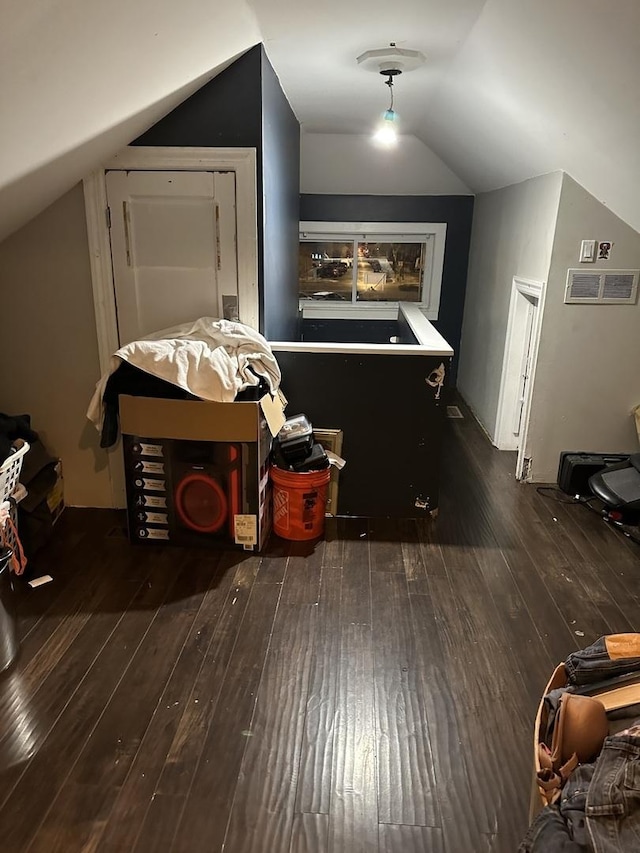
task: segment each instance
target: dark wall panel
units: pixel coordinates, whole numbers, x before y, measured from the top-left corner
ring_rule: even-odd
[[[400,338],[402,343],[418,344],[406,323],[401,323],[397,320],[322,319],[303,319],[302,324],[302,340],[308,342],[341,343],[366,343],[389,344],[392,336]]]
[[[447,222],[447,235],[439,316],[434,325],[451,345],[455,352],[450,379],[454,383],[457,369],[457,359],[461,335],[474,198],[470,196],[381,196],[302,194],[299,218],[304,221],[330,221]]]
[[[298,262],[300,145],[300,130],[298,121],[287,100],[274,71],[263,51],[262,56],[263,161],[264,225],[264,286],[261,292],[261,313],[266,337],[271,340],[296,340],[298,336]]]
[[[261,150],[262,98],[260,82],[261,78],[262,46],[256,45],[217,76],[134,141],[132,145],[157,146],[211,147],[254,147]]]
[[[444,401],[436,397],[436,390],[424,381],[446,359],[431,356],[329,353],[277,352],[283,377],[283,390],[287,397],[289,415],[305,413],[316,428],[338,428],[344,431],[342,455],[348,463],[340,473],[338,514],[371,517],[422,517],[438,507],[439,474],[444,417]]]

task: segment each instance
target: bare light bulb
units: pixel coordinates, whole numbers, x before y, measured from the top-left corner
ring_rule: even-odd
[[[391,108],[384,113],[383,121],[374,134],[373,138],[375,142],[386,147],[390,147],[396,144],[398,137],[395,125],[396,114]]]
[[[387,147],[391,147],[397,143],[397,134],[395,130],[392,126],[386,125],[379,128],[374,134],[373,138],[375,142]]]

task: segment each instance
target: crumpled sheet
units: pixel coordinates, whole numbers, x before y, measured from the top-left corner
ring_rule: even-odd
[[[244,324],[206,317],[160,331],[120,348],[112,357],[109,371],[98,382],[87,412],[87,417],[101,431],[104,411],[102,401],[108,378],[123,361],[175,385],[203,400],[232,403],[237,394],[250,386],[258,386],[261,376],[266,380],[272,394],[277,392],[281,378],[280,369],[268,343],[261,334]]]

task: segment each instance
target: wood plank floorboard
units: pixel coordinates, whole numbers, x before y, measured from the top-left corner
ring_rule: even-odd
[[[48,584],[47,595],[33,595],[33,590],[24,583],[17,583],[14,598],[14,612],[17,617],[18,627],[23,643],[34,628],[44,621],[50,631],[54,630],[58,619],[69,614],[69,593],[89,589],[105,572],[105,557],[109,556],[134,579],[136,573],[135,567],[123,565],[131,551],[125,538],[114,538],[109,535],[123,521],[120,513],[109,513],[99,510],[68,508],[56,524],[56,535],[45,550],[39,552],[29,560],[23,577],[24,581],[46,574],[53,575],[53,584]]]
[[[287,850],[291,843],[298,772],[304,727],[307,692],[317,610],[315,605],[298,606],[281,601],[279,607],[256,702],[256,706],[235,791],[224,844],[224,848],[249,853],[270,853],[274,850]]]
[[[214,634],[234,573],[225,571],[225,563],[221,565],[217,554],[210,563],[190,558],[187,571],[198,584],[210,583],[204,594],[192,603],[199,606],[186,640],[176,659],[175,664],[124,780],[118,787],[118,794],[102,830],[93,831],[87,846],[92,849],[100,841],[100,849],[116,851],[133,849],[140,827],[140,813],[152,802],[161,773],[180,721],[189,703],[197,703],[191,694],[204,657]],[[169,650],[162,648],[163,656]]]
[[[393,572],[405,575],[405,568],[402,551],[397,545],[398,535],[398,522],[394,519],[379,518],[369,520],[368,531],[371,571]]]
[[[378,826],[376,772],[376,733],[375,729],[372,638],[370,624],[351,621],[348,610],[343,616],[337,692],[336,725],[334,741],[334,754],[331,774],[332,782],[330,808],[328,853],[367,853],[377,847]]]
[[[39,750],[22,768],[22,773],[12,791],[2,790],[5,800],[0,810],[0,833],[7,850],[23,851],[33,838],[43,817],[48,811],[109,702],[114,691],[125,676],[136,650],[143,641],[161,606],[175,583],[175,572],[170,560],[163,556],[154,566],[148,581],[134,599],[118,626],[88,670],[75,692],[70,695],[69,700]],[[15,802],[22,803],[19,811],[13,807]]]
[[[178,724],[157,788],[165,794],[185,795],[216,707],[221,697],[224,680],[241,633],[250,629],[244,619],[249,617],[247,611],[259,566],[259,559],[254,557],[228,566],[232,581],[225,598],[221,615],[215,628],[211,642],[204,656],[187,704]]]
[[[571,625],[572,615],[567,619],[567,608],[564,593],[567,586],[559,575],[553,579],[560,592],[558,601],[545,583],[546,566],[542,566],[538,553],[538,538],[530,532],[532,518],[521,492],[528,487],[517,483],[500,458],[502,454],[490,445],[474,423],[467,419],[461,426],[452,427],[454,441],[449,442],[446,448],[448,455],[447,461],[452,470],[463,459],[467,468],[476,474],[470,478],[470,487],[482,490],[485,520],[505,557],[535,625],[545,627],[540,632],[541,640],[552,660],[559,661],[579,645]],[[515,469],[515,453],[510,455]],[[454,508],[456,503],[454,490],[452,496]],[[562,558],[557,554],[556,565]],[[448,494],[445,487],[445,502]]]
[[[329,519],[323,541],[293,544],[273,537],[262,556],[206,550],[131,547],[123,535],[123,514],[104,510],[65,510],[48,545],[33,558],[28,575],[53,574],[54,583],[33,590],[19,579],[12,599],[22,643],[20,659],[0,680],[0,847],[4,853],[157,853],[424,853],[507,853],[516,849],[525,831],[529,799],[531,733],[536,704],[551,669],[571,651],[605,633],[640,629],[640,548],[580,506],[554,493],[515,481],[515,454],[495,450],[462,403],[463,419],[446,424],[439,518],[410,520]]]
[[[555,507],[539,500],[532,500],[532,509],[541,523],[549,533],[549,539],[553,547],[561,552],[570,570],[564,575],[567,582],[576,583],[600,614],[606,625],[608,633],[620,633],[633,630],[631,621],[625,615],[626,606],[623,589],[617,589],[623,601],[619,604],[612,593],[611,589],[616,580],[609,571],[587,559],[578,551],[567,532],[561,516],[554,513]],[[572,621],[574,632],[584,628],[579,617]]]
[[[184,810],[171,850],[192,853],[222,849],[235,790],[247,744],[252,734],[251,729],[262,674],[270,641],[281,588],[278,584],[263,584],[258,591],[254,586],[223,682],[220,686],[220,694],[189,790]]]
[[[174,809],[166,810],[165,803],[170,799],[181,804],[181,809],[177,813],[178,820],[185,806],[194,775],[217,708],[222,696],[225,679],[245,619],[260,561],[258,557],[244,558],[239,564],[237,554],[223,556],[221,569],[232,578],[213,637],[201,661],[201,665],[183,712],[180,718],[154,792],[144,814],[138,817],[138,830],[135,850],[154,850],[153,842],[162,830],[168,847],[175,834],[178,823]],[[112,830],[117,839],[118,827]]]
[[[313,654],[311,659],[305,718],[298,779],[296,809],[300,813],[311,813],[328,814],[331,794],[331,770],[335,735],[337,678],[340,656],[340,614],[342,587],[342,570],[341,557],[330,553],[328,541],[325,548],[320,591],[320,599],[316,619]]]
[[[156,708],[202,602],[202,591],[207,589],[211,579],[212,568],[208,562],[200,561],[195,567],[191,561],[184,561],[175,574],[175,585],[181,587],[181,595],[160,607],[144,638],[137,649],[125,674],[110,697],[106,706],[42,822],[30,846],[30,850],[61,853],[71,846],[87,847],[95,827],[98,836],[108,816],[137,753],[155,711],[163,716],[173,708]]]
[[[381,824],[379,828],[379,853],[430,853],[445,853],[445,849],[442,831],[431,827]]]
[[[93,613],[70,647],[48,670],[43,669],[38,680],[30,678],[32,662],[21,656],[15,669],[6,675],[0,689],[0,717],[3,721],[3,730],[0,742],[0,775],[1,791],[10,792],[24,771],[24,760],[36,755],[68,703],[84,680],[98,656],[122,620],[127,609],[136,595],[140,595],[144,579],[133,584],[122,582],[123,576],[114,573],[109,592],[100,601],[100,609]],[[48,652],[45,644],[36,658]],[[25,725],[28,729],[28,739],[23,738]],[[128,567],[128,560],[122,560],[123,566]]]
[[[293,828],[289,853],[326,853],[328,842],[328,816],[324,814],[310,813],[298,813],[294,815]]]
[[[411,596],[411,617],[416,640],[417,660],[421,679],[424,714],[428,721],[433,754],[435,775],[445,847],[448,851],[485,849],[487,828],[491,825],[493,805],[490,801],[488,812],[485,801],[477,791],[474,781],[482,769],[475,747],[465,734],[465,729],[456,710],[456,703],[460,701],[454,675],[446,655],[438,615],[430,596],[422,594]],[[465,803],[464,816],[461,820],[460,803]]]
[[[413,825],[434,827],[440,825],[440,819],[428,721],[425,715],[412,624],[404,617],[410,608],[406,577],[394,572],[372,571],[372,636],[374,651],[374,665],[378,802],[378,819],[380,823]]]

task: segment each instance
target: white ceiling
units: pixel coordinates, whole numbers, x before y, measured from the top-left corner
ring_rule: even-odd
[[[0,240],[73,186],[84,175],[144,131],[262,37],[254,14],[244,0],[111,0],[0,0]]]
[[[282,0],[251,0],[272,62],[305,131],[313,133],[363,133],[373,126],[388,103],[383,78],[357,67],[356,58],[363,50],[384,47],[390,42],[426,53],[427,65],[396,80],[396,105],[405,131],[414,134],[475,192],[497,188],[552,171],[563,169],[632,226],[640,231],[640,1],[568,0],[408,0],[342,3],[332,0],[319,4],[307,2],[284,6]]]
[[[230,62],[239,53],[261,40],[306,133],[367,134],[388,103],[383,77],[357,67],[356,57],[365,50],[384,47],[390,42],[426,53],[427,65],[396,80],[395,93],[403,131],[414,134],[474,192],[492,189],[562,168],[636,229],[640,229],[640,132],[640,2],[636,0],[478,0],[297,0],[134,0],[112,0],[107,6],[99,0],[33,0],[1,4],[0,30],[0,238],[24,222]]]
[[[529,177],[562,169],[638,231],[640,224],[640,1],[628,0],[489,0],[480,19],[450,66],[429,109],[422,113],[418,135],[470,186],[478,192],[515,183]]]
[[[364,70],[357,65],[356,58],[367,50],[387,47],[393,41],[399,47],[423,51],[428,60],[424,67],[398,77],[394,86],[395,104],[405,131],[414,132],[437,89],[440,80],[473,27],[487,0],[324,0],[301,0],[292,4],[281,0],[250,0],[262,32],[266,50],[300,122],[306,132],[361,133],[372,127],[388,105],[388,89],[379,73]]]

